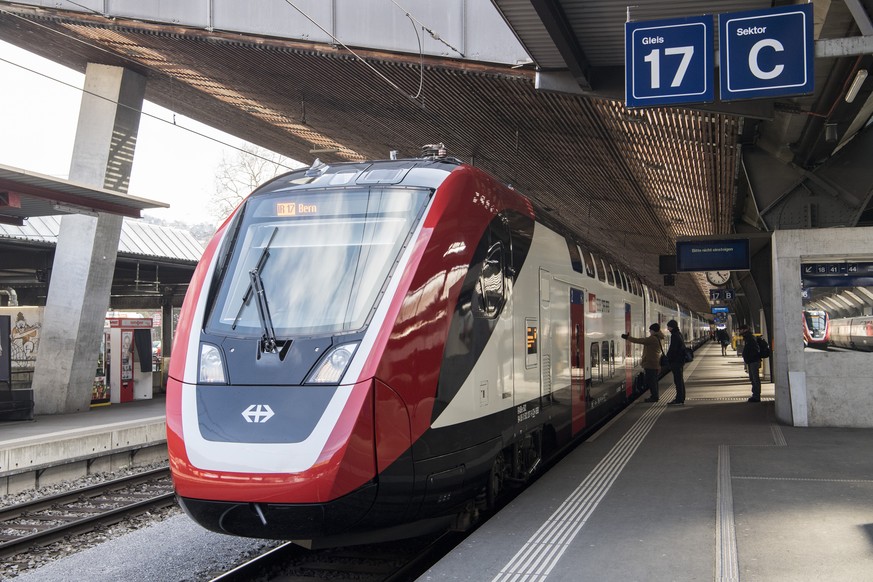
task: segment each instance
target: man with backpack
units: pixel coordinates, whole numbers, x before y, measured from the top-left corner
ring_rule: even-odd
[[[747,325],[743,324],[737,329],[743,338],[743,347],[742,356],[747,368],[752,387],[752,395],[747,402],[761,402],[761,397],[760,363],[763,357],[769,357],[769,347],[765,343],[766,350],[766,354],[762,354],[762,347],[759,342]]]

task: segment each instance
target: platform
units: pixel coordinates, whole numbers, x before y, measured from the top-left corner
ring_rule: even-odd
[[[0,421],[0,495],[38,487],[42,485],[79,477],[85,474],[109,470],[133,464],[146,464],[166,458],[165,398],[160,398],[96,407],[88,411],[74,414],[37,416],[31,421]]]
[[[665,405],[675,394],[670,374],[661,380],[661,402],[653,404],[638,400],[610,425],[581,445],[421,577],[419,581],[544,581],[614,580],[629,581],[764,581],[873,580],[873,429],[792,428],[774,422],[773,384],[763,384],[763,403],[749,403],[750,387],[741,359],[732,353],[723,357],[717,344],[706,344],[686,370],[687,403],[679,408]]]

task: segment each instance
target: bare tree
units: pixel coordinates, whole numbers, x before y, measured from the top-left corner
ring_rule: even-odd
[[[256,187],[274,177],[291,169],[302,167],[300,163],[255,145],[246,144],[234,155],[229,157],[225,155],[219,165],[216,174],[216,190],[211,199],[211,213],[220,220],[226,218]]]

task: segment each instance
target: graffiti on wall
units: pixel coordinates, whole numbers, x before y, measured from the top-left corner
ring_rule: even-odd
[[[11,316],[10,350],[11,354],[11,363],[13,368],[33,368],[38,352],[40,337],[42,308],[12,307],[5,307],[0,312]]]

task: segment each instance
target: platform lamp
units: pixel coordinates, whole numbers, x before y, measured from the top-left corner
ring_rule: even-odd
[[[858,70],[852,83],[844,98],[846,103],[852,103],[858,94],[868,75],[868,71],[865,69]]]

